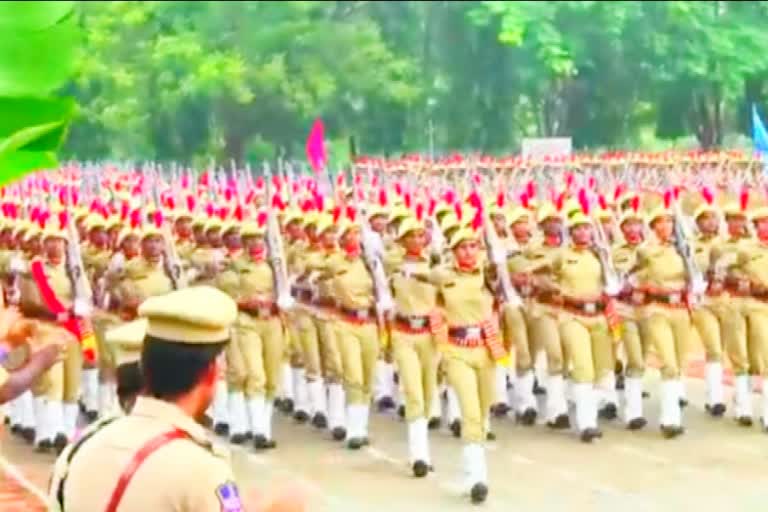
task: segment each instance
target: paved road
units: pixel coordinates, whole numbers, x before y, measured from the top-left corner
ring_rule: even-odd
[[[748,429],[737,426],[731,418],[712,420],[703,412],[704,392],[702,380],[688,379],[689,405],[684,414],[687,435],[672,441],[662,440],[655,420],[658,409],[658,375],[648,375],[648,388],[653,396],[644,402],[651,424],[642,433],[627,432],[620,423],[603,423],[605,437],[593,445],[580,444],[572,433],[552,432],[542,426],[527,428],[515,425],[511,420],[494,420],[494,428],[499,440],[489,445],[490,498],[484,510],[506,512],[523,511],[558,512],[588,511],[633,512],[694,510],[698,512],[727,510],[740,511],[765,510],[768,499],[768,436],[756,426]],[[359,452],[350,452],[323,433],[281,417],[276,422],[278,449],[265,455],[235,447],[232,460],[243,495],[252,501],[259,492],[305,494],[313,511],[417,512],[466,510],[471,507],[459,494],[461,445],[446,429],[432,435],[431,446],[436,472],[423,480],[413,479],[407,466],[406,425],[394,416],[376,415],[372,422],[372,446]],[[0,469],[0,508],[3,512],[39,510],[30,505],[39,501],[25,487],[44,489],[53,457],[34,454],[29,447],[0,433],[0,443],[4,461]],[[700,373],[694,364],[693,374]]]

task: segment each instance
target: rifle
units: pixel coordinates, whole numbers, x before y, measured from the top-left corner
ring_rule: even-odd
[[[72,287],[74,300],[73,313],[80,321],[75,320],[77,324],[78,340],[81,344],[84,359],[91,363],[96,361],[96,340],[87,319],[93,300],[93,295],[89,281],[86,275],[82,258],[79,235],[73,215],[67,215],[67,219],[66,272]],[[70,201],[72,198],[72,192],[70,188]]]
[[[696,305],[707,288],[707,282],[695,261],[693,248],[686,230],[685,221],[679,201],[673,199],[674,236],[676,249],[682,258],[685,266],[687,281],[689,308]]]
[[[292,308],[294,304],[294,300],[291,294],[290,286],[281,232],[276,213],[271,203],[271,196],[272,180],[271,171],[267,162],[265,162],[264,167],[266,202],[267,213],[266,228],[266,241],[268,256],[273,272],[274,287],[277,305],[282,310],[288,310]]]
[[[157,223],[164,241],[163,248],[164,263],[165,269],[172,282],[173,288],[177,290],[183,288],[187,287],[186,277],[183,272],[181,261],[176,248],[173,236],[167,223],[161,218],[162,222]],[[157,208],[156,215],[161,215],[160,211],[161,205],[157,180],[156,175],[152,187],[153,199]]]
[[[373,281],[377,315],[380,328],[384,325],[384,317],[386,312],[390,311],[395,307],[389,284],[384,268],[381,239],[378,234],[374,232],[368,221],[368,213],[367,202],[361,202],[356,190],[352,195],[360,219],[361,231],[361,242],[364,260]]]

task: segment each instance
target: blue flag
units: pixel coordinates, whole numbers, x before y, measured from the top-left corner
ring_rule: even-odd
[[[752,127],[753,141],[756,151],[763,153],[768,153],[768,131],[762,121],[757,111],[757,107],[753,103],[752,110]]]

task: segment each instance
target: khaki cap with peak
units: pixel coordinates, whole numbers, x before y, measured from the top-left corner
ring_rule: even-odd
[[[127,364],[139,361],[144,340],[147,329],[147,321],[144,317],[139,319],[117,326],[106,331],[105,336],[105,342],[112,350],[115,355],[115,362],[116,366]]]
[[[218,289],[208,286],[196,286],[149,298],[139,306],[138,315],[148,319],[147,336],[182,344],[208,344],[226,342],[230,337],[230,329],[237,316],[237,305],[230,297]]]

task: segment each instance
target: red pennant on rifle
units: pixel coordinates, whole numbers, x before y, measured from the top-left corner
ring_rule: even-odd
[[[321,119],[317,118],[313,124],[310,133],[306,142],[306,150],[307,158],[314,172],[319,174],[324,169],[327,158],[324,142],[324,126]]]

